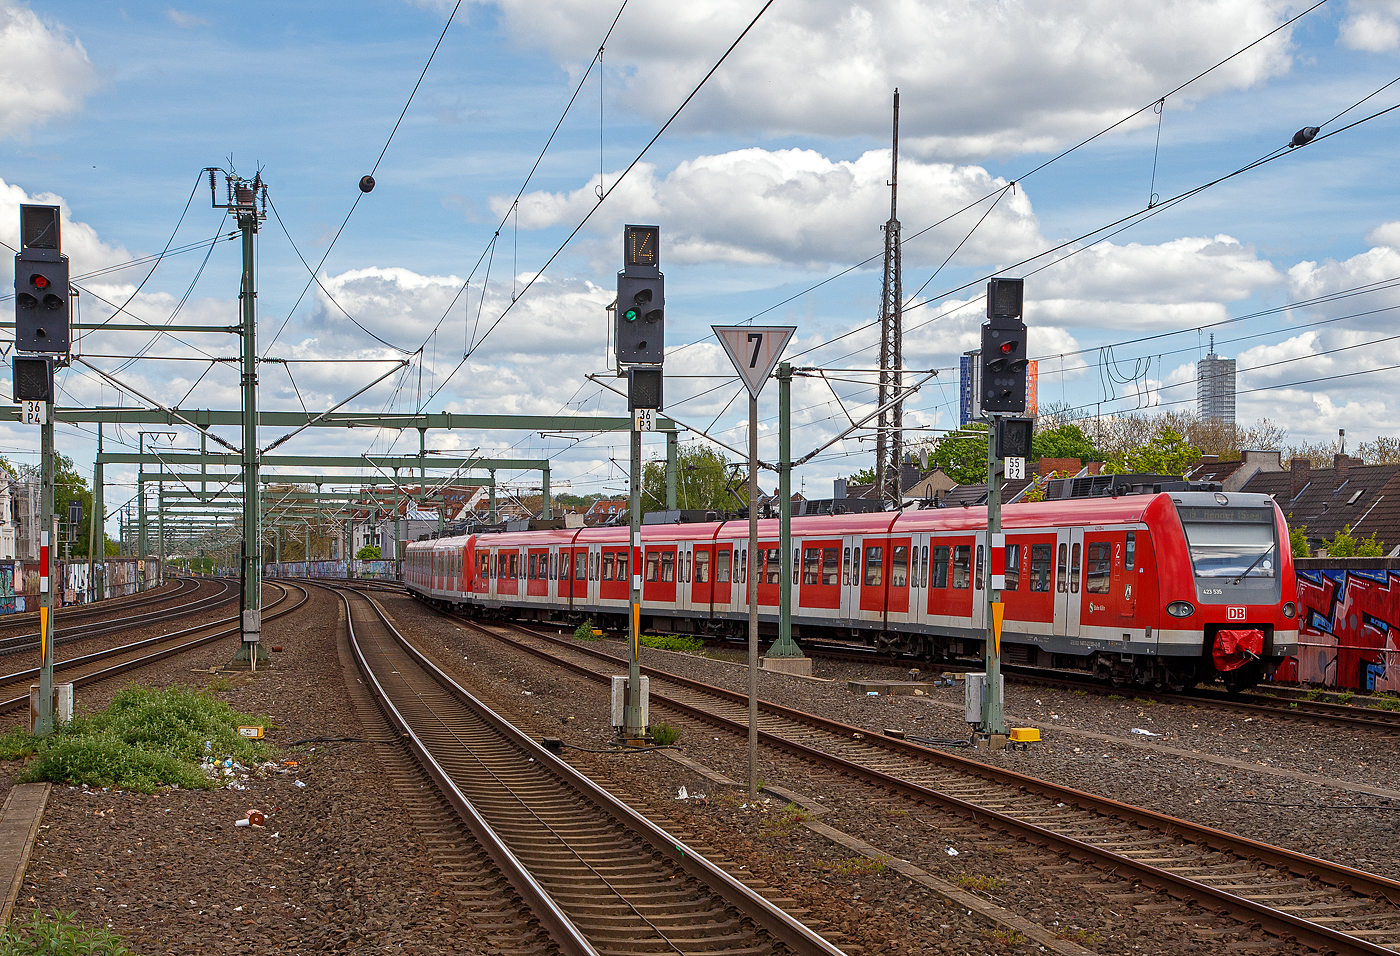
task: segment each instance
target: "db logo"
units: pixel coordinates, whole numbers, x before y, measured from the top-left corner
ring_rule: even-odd
[[[1227,620],[1232,621],[1244,621],[1246,618],[1246,607],[1232,607],[1227,607]]]

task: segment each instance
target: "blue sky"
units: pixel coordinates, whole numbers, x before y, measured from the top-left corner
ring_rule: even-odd
[[[464,346],[490,326],[593,205],[599,173],[608,188],[762,7],[756,0],[629,1],[607,44],[602,71],[589,65],[618,8],[575,0],[496,3],[463,3],[363,199],[320,270],[322,283],[363,326],[412,355],[411,375],[386,381],[350,408],[487,412],[622,411],[623,404],[584,376],[606,371],[606,321],[624,222],[660,223],[668,303],[668,397],[678,417],[742,446],[745,408],[708,326],[743,321],[880,251],[887,200],[890,91],[901,88],[900,214],[906,238],[965,204],[1004,191],[993,212],[974,229],[991,200],[904,246],[906,296],[963,243],[906,316],[907,367],[946,370],[907,405],[906,419],[929,430],[956,424],[956,355],[977,343],[979,279],[1075,237],[1256,161],[1400,76],[1400,2],[1332,0],[1177,93],[1175,88],[1306,10],[1309,4],[1252,0],[1014,3],[778,0],[571,243],[463,363]],[[14,245],[19,201],[62,201],[66,246],[78,275],[161,251],[184,212],[176,247],[229,231],[197,184],[206,165],[262,173],[287,233],[313,267],[356,198],[452,9],[452,3],[160,5],[0,3],[0,238]],[[1298,150],[1174,206],[1027,278],[1030,350],[1041,358],[1041,400],[1118,410],[1194,399],[1192,363],[1204,350],[1203,325],[1400,276],[1400,205],[1396,201],[1397,111]],[[1395,371],[1283,388],[1293,382],[1400,363],[1389,312],[1315,326],[1317,320],[1400,304],[1392,289],[1222,326],[1219,351],[1241,363],[1239,421],[1275,420],[1293,442],[1396,433]],[[303,360],[262,369],[264,408],[326,408],[374,379],[396,354],[361,332],[315,287],[292,309],[309,276],[274,217],[260,236],[260,339],[268,356]],[[876,318],[879,261],[770,311],[759,321],[797,325],[799,363],[864,370],[876,363],[873,330],[822,345]],[[224,241],[167,259],[131,302],[133,314],[162,323],[189,291],[177,322],[231,323],[236,315],[238,244]],[[571,442],[529,434],[452,434],[432,437],[438,447],[555,459],[554,485],[581,493],[621,489],[625,436]],[[165,402],[180,400],[208,366],[188,344],[135,333],[92,335],[82,349],[126,383]],[[803,452],[841,429],[845,416],[824,384],[799,384],[794,449]],[[306,434],[288,453],[414,451],[416,435]],[[847,440],[802,470],[810,494],[825,494],[831,478],[873,463],[872,443]],[[237,407],[235,372],[217,367],[194,389],[187,406]],[[63,379],[66,402],[116,404],[117,389],[75,369]],[[123,302],[150,267],[126,269],[84,282],[96,295]],[[1152,109],[1005,190],[1053,155],[1165,96],[1160,122]],[[586,68],[589,76],[513,214],[510,205]],[[1324,127],[1324,134],[1400,102],[1398,83]],[[852,371],[838,388],[848,407],[871,401],[870,375]],[[0,445],[21,461],[37,446],[37,434],[9,426]],[[60,450],[90,463],[92,435],[63,428]],[[1135,385],[1104,385],[1107,345],[1120,373],[1144,369]],[[213,356],[235,355],[234,340],[181,337]],[[1166,331],[1180,334],[1137,346],[1124,340]],[[138,351],[190,361],[123,360]],[[765,456],[775,453],[772,421],[764,421]],[[88,297],[84,317],[111,313]]]

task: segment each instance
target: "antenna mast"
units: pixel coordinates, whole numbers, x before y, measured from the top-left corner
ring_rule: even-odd
[[[893,120],[890,218],[884,226],[885,238],[884,264],[880,310],[881,340],[879,359],[879,380],[878,405],[882,407],[897,397],[902,389],[902,299],[900,223],[897,217],[897,180],[899,105],[898,89],[893,94]],[[903,498],[902,479],[903,465],[902,404],[901,400],[880,413],[877,431],[877,455],[876,476],[878,496],[898,508]]]

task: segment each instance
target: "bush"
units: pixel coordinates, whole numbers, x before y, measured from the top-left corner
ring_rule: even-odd
[[[41,954],[48,956],[132,956],[132,952],[121,942],[120,938],[101,928],[87,930],[75,922],[74,915],[56,911],[47,919],[37,909],[27,920],[13,920],[0,930],[0,956],[27,956]]]
[[[268,748],[260,741],[238,736],[237,726],[257,722],[253,717],[239,713],[210,695],[176,688],[154,689],[131,687],[118,692],[107,710],[82,716],[43,739],[15,731],[0,738],[0,754],[15,757],[36,755],[19,780],[153,792],[161,786],[213,789],[221,785],[199,769],[209,740],[213,757],[231,757],[246,765],[265,759]]]
[[[356,560],[381,560],[381,550],[379,545],[368,545],[359,549],[355,555]]]
[[[586,621],[577,626],[574,632],[573,636],[575,640],[584,641],[592,641],[599,640],[599,636],[596,634],[592,622]]]
[[[703,649],[704,641],[700,638],[675,635],[642,635],[640,642],[643,646],[670,651],[686,653],[695,653]]]
[[[669,746],[675,744],[680,738],[680,732],[669,724],[661,723],[650,726],[650,733],[653,743],[658,746]]]

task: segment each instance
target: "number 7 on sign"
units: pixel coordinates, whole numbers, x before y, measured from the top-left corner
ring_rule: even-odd
[[[795,327],[713,326],[714,331],[751,395],[756,397],[779,360],[787,343],[795,331]]]

